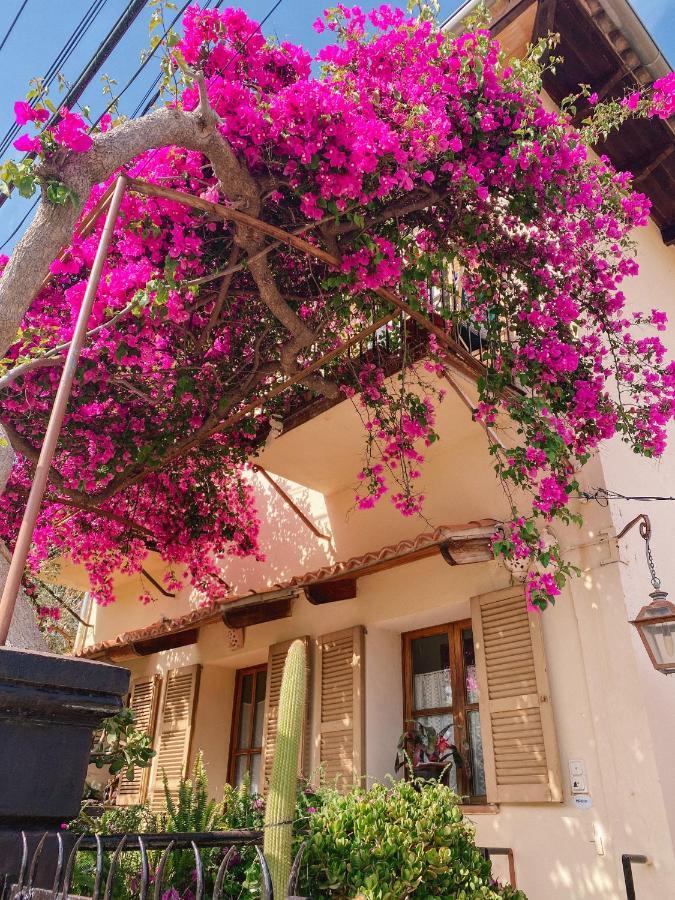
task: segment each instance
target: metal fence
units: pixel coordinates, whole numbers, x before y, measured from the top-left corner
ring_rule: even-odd
[[[260,867],[261,883],[261,900],[274,900],[274,893],[269,869],[262,850],[262,831],[241,831],[140,834],[134,833],[111,835],[82,834],[78,835],[67,832],[44,833],[40,836],[24,832],[14,835],[20,850],[20,861],[17,872],[0,868],[0,900],[112,900],[116,874],[124,853],[137,853],[139,858],[138,884],[135,893],[139,900],[161,900],[163,894],[172,887],[164,876],[171,853],[186,851],[192,854],[194,861],[194,881],[192,888],[195,900],[223,900],[226,877],[239,849],[253,847]],[[71,888],[78,855],[85,852],[95,853],[92,891],[85,897],[72,893]],[[296,896],[304,849],[302,845],[294,860],[284,900],[310,900]],[[202,852],[215,849],[223,854],[212,884],[207,889]],[[516,886],[513,852],[510,848],[480,848],[484,857],[501,856],[508,858],[510,884]]]

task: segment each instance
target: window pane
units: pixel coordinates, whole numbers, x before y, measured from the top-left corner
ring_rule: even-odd
[[[440,715],[426,716],[419,716],[414,720],[428,727],[432,727],[436,732],[438,736],[442,730],[448,727],[443,736],[446,741],[450,744],[455,744],[453,721],[453,717],[450,713],[445,713]],[[450,765],[451,769],[445,771],[443,778],[443,783],[456,791],[457,789],[457,777],[455,765],[452,759],[452,755],[447,749],[438,754],[443,757],[445,753],[449,753],[448,758],[441,761],[445,765]],[[421,773],[423,776],[427,773]]]
[[[239,732],[237,746],[238,749],[246,749],[249,745],[249,735],[251,719],[252,705],[253,675],[249,674],[242,679],[241,688],[240,714],[239,723]]]
[[[266,687],[266,672],[262,671],[257,674],[256,683],[253,740],[252,747],[261,747],[262,743]]]
[[[464,628],[461,635],[464,670],[465,692],[465,698],[467,703],[477,703],[479,700],[476,673],[475,656],[472,630],[469,628]]]
[[[251,756],[251,777],[250,790],[252,794],[261,793],[262,785],[260,784],[261,768],[261,754],[255,754]]]
[[[450,677],[450,663],[448,633],[444,632],[412,640],[413,698],[413,706],[415,710],[421,710],[442,707],[450,707],[452,703],[452,693]]]
[[[479,712],[476,710],[472,711],[467,711],[467,716],[468,734],[470,746],[470,762],[472,774],[472,793],[475,795],[485,795],[486,791],[484,766],[481,736]]]
[[[243,783],[247,770],[248,757],[245,755],[241,755],[236,758],[235,767],[234,786],[239,787]]]

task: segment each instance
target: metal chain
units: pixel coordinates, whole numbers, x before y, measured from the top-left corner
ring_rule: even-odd
[[[650,546],[649,537],[645,535],[645,545],[647,562],[650,573],[652,586],[653,586],[655,590],[660,590],[661,582],[656,573],[655,566]]]

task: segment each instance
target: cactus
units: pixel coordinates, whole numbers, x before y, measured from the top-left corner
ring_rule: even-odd
[[[275,898],[284,898],[291,868],[292,822],[294,817],[297,786],[297,772],[305,704],[306,684],[306,649],[303,641],[297,640],[292,643],[287,655],[281,682],[276,741],[270,783],[268,787],[265,821],[264,854],[271,873]]]

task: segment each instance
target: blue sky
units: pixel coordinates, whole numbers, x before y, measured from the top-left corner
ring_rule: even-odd
[[[3,88],[0,104],[0,141],[13,122],[13,102],[24,96],[30,78],[45,73],[84,14],[92,6],[92,0],[29,0],[0,55],[0,82]],[[264,31],[277,37],[301,43],[311,51],[318,49],[325,39],[313,32],[312,23],[325,6],[333,4],[325,0],[284,0],[266,24]],[[141,51],[148,46],[148,24],[150,11],[145,8],[101,70],[118,81],[117,90],[121,89],[138,66]],[[104,0],[103,6],[62,71],[69,82],[75,79],[125,7],[126,0]],[[669,59],[675,59],[675,0],[633,0],[634,7]],[[158,71],[154,58],[123,96],[120,105],[122,113],[130,114],[147,91]],[[4,242],[28,210],[30,203],[14,195],[0,209],[0,245]],[[103,110],[109,101],[102,94],[100,81],[95,80],[80,101],[88,105],[96,116]],[[273,0],[234,0],[254,19],[261,20],[274,4]],[[22,0],[1,0],[0,41],[20,7]],[[441,0],[441,15],[446,18],[462,4],[458,0]],[[360,4],[365,10],[379,5],[383,0],[363,0]],[[23,231],[24,226],[2,251],[7,253]],[[57,103],[59,93],[55,90],[52,95]]]

